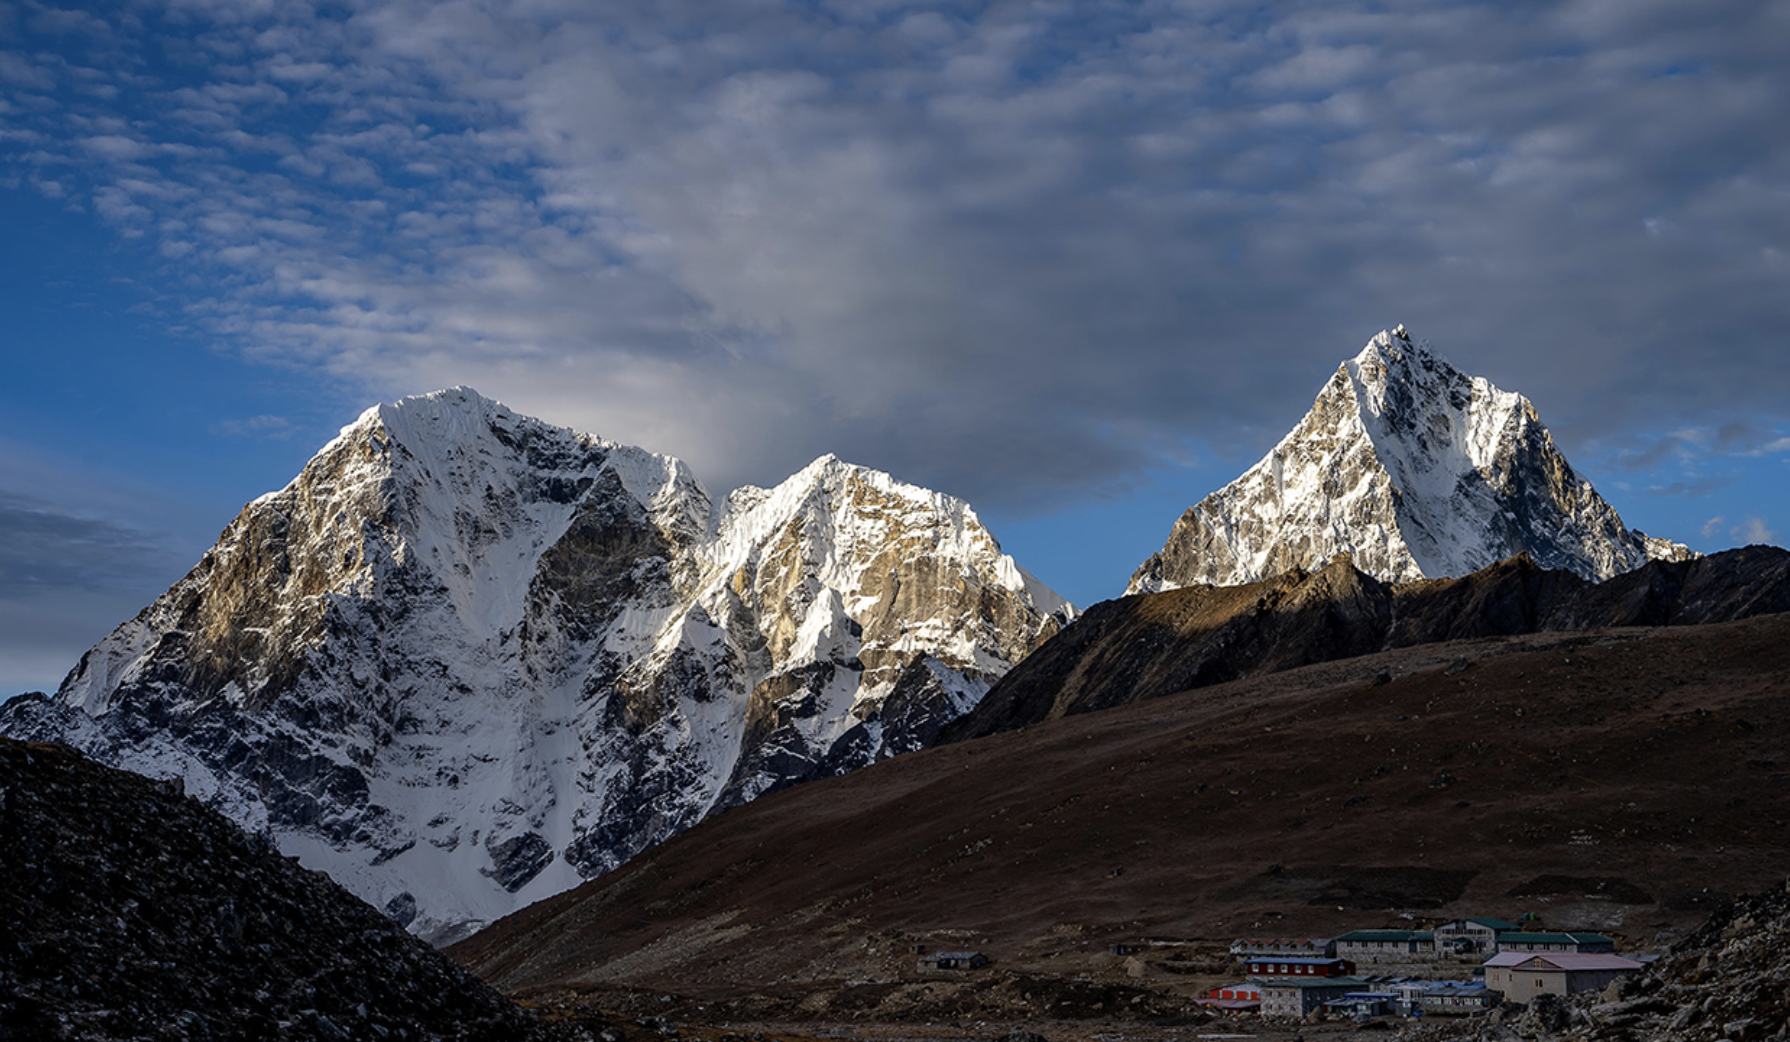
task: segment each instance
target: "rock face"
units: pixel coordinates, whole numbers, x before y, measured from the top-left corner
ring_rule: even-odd
[[[1790,611],[1790,551],[1756,545],[1684,561],[1654,561],[1600,583],[1590,583],[1567,571],[1543,569],[1524,556],[1457,578],[1386,584],[1356,567],[1345,554],[1313,573],[1295,569],[1260,582],[1230,587],[1198,586],[1099,603],[1001,680],[972,712],[946,726],[942,739],[956,741],[1214,684],[1387,650],[1455,640],[1605,627],[1701,625]]]
[[[1720,907],[1701,928],[1675,945],[1644,972],[1620,980],[1602,992],[1586,992],[1566,998],[1543,994],[1529,1004],[1497,1013],[1490,1022],[1468,1022],[1442,1032],[1440,1037],[1512,1042],[1519,1039],[1552,1042],[1566,1038],[1634,1042],[1707,1042],[1782,1038],[1790,1027],[1790,992],[1783,985],[1790,972],[1790,884]]]
[[[86,654],[55,696],[26,696],[0,709],[0,733],[68,742],[100,760],[154,776],[172,776],[234,818],[438,942],[602,872],[710,813],[804,779],[838,773],[921,745],[1071,616],[1073,609],[1006,558],[967,504],[826,456],[774,489],[739,489],[716,516],[706,493],[680,461],[526,419],[463,388],[372,408],[322,450],[289,486],[249,504],[186,579]]]
[[[390,1039],[525,1040],[544,1036],[533,1020],[501,995],[318,873],[303,869],[171,785],[93,764],[67,748],[0,741],[0,964],[0,1039]]]
[[[1194,584],[1231,585],[1261,580],[1295,568],[1314,570],[1339,553],[1350,553],[1359,569],[1385,582],[1464,575],[1520,553],[1546,568],[1567,570],[1587,579],[1606,579],[1654,559],[1680,560],[1694,555],[1688,548],[1628,530],[1614,511],[1567,463],[1526,398],[1459,372],[1423,345],[1414,344],[1402,328],[1378,334],[1357,356],[1341,365],[1305,417],[1266,457],[1229,485],[1203,499],[1178,519],[1164,548],[1137,569],[1126,592],[1158,592]]]

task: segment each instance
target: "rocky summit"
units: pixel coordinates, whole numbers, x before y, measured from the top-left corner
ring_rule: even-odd
[[[1654,559],[1679,560],[1693,555],[1688,548],[1626,529],[1613,508],[1568,464],[1527,399],[1457,370],[1400,327],[1375,336],[1357,356],[1341,364],[1302,421],[1256,465],[1182,514],[1164,547],[1135,571],[1127,593],[1158,592],[1195,584],[1232,585],[1263,580],[1293,569],[1317,570],[1338,553],[1350,553],[1360,569],[1385,582],[1464,575],[1520,553],[1546,568],[1568,570],[1586,579],[1605,579]]]
[[[177,792],[179,787],[93,764],[66,747],[0,741],[0,965],[0,1038],[34,1042],[99,1039],[233,1040],[521,1040],[541,1037],[534,1018],[322,875],[299,867],[218,814]]]
[[[287,487],[249,503],[185,579],[86,654],[56,694],[20,697],[0,710],[0,734],[69,743],[103,762],[182,782],[192,792],[437,942],[603,872],[711,813],[805,779],[835,774],[927,743],[942,725],[971,708],[997,678],[1072,617],[1073,609],[1007,558],[968,504],[826,456],[773,489],[741,488],[718,508],[681,461],[526,418],[463,388],[373,407],[328,444]]]

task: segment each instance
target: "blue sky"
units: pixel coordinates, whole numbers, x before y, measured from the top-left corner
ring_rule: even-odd
[[[524,412],[687,459],[716,495],[742,482],[773,483],[826,451],[971,500],[1018,560],[1081,604],[1115,594],[1184,508],[1252,463],[1300,417],[1331,371],[1378,330],[1401,322],[1462,368],[1529,395],[1570,458],[1634,526],[1712,551],[1790,529],[1790,5],[1609,0],[1548,3],[650,3],[183,0],[76,5],[0,1],[0,692],[53,686],[85,648],[180,577],[245,501],[286,481],[333,432],[375,401],[466,383]]]

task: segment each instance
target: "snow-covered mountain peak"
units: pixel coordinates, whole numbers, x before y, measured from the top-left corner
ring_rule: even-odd
[[[889,523],[899,515],[923,519],[926,527],[950,531],[960,540],[981,540],[999,551],[967,503],[950,496],[902,482],[885,472],[846,462],[830,454],[820,457],[769,491],[750,486],[734,491],[718,525],[716,549],[723,559],[733,550],[757,545],[798,519],[850,539],[889,535]]]
[[[897,480],[887,473],[826,455],[774,488],[736,491],[709,549],[708,575],[727,582],[736,595],[754,604],[781,602],[790,623],[767,635],[775,650],[819,631],[802,621],[813,612],[831,612],[823,591],[837,591],[840,610],[862,630],[858,660],[905,664],[918,652],[978,675],[998,674],[1010,652],[989,641],[971,610],[946,622],[938,617],[937,596],[1006,598],[1062,622],[1073,616],[1073,608],[1014,564],[964,501]],[[877,705],[887,696],[899,674],[872,666],[864,675],[855,706]],[[913,587],[912,564],[924,561],[928,571],[921,586]]]
[[[1502,391],[1485,379],[1461,373],[1425,343],[1413,342],[1400,325],[1395,331],[1378,333],[1359,354],[1342,365],[1354,382],[1364,423],[1376,423],[1376,444],[1391,440],[1410,445],[1418,452],[1429,450],[1465,452],[1475,466],[1486,466],[1495,447],[1495,437],[1468,440],[1472,433],[1496,435],[1511,416],[1521,413],[1534,420],[1533,407],[1519,394]]]
[[[1338,552],[1350,552],[1362,569],[1386,581],[1462,575],[1515,554],[1527,553],[1544,567],[1563,568],[1597,580],[1638,566],[1650,557],[1683,558],[1689,549],[1627,530],[1607,503],[1566,463],[1527,398],[1455,369],[1428,345],[1414,342],[1402,326],[1375,335],[1359,353],[1339,366],[1303,420],[1256,466],[1188,510],[1176,524],[1167,544],[1135,573],[1128,592],[1148,592],[1200,582],[1227,585],[1261,580],[1291,568],[1317,568]]]
[[[825,455],[773,489],[737,489],[717,518],[707,494],[681,461],[522,416],[466,387],[376,405],[346,427],[286,487],[249,503],[188,577],[86,654],[55,697],[14,700],[0,714],[0,732],[70,742],[102,760],[157,776],[181,776],[192,791],[437,940],[600,874],[709,813],[770,790],[919,747],[976,702],[998,677],[1066,622],[1074,610],[1004,555],[967,504]]]

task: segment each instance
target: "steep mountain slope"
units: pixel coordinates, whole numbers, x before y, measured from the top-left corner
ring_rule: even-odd
[[[1790,613],[1731,623],[1522,635],[1428,645],[1231,682],[917,753],[768,797],[715,817],[606,876],[514,914],[448,951],[511,995],[600,996],[618,985],[662,989],[705,1001],[750,993],[778,996],[792,1009],[875,1019],[918,999],[914,945],[982,951],[996,962],[977,976],[1000,1002],[1005,981],[1053,975],[1174,989],[1191,978],[1156,967],[1172,949],[1145,951],[1136,978],[1106,946],[1157,938],[1228,940],[1237,936],[1332,936],[1347,929],[1422,925],[1459,915],[1538,916],[1545,929],[1604,931],[1636,951],[1693,928],[1727,895],[1782,882],[1790,832]],[[964,1021],[1001,1011],[963,1009]]]
[[[524,418],[463,388],[372,408],[322,450],[289,486],[249,504],[187,578],[88,653],[55,695],[15,700],[0,711],[0,733],[68,742],[104,761],[155,776],[180,776],[192,791],[430,937],[441,939],[603,872],[706,815],[786,784],[846,770],[920,745],[1071,615],[1068,606],[1007,559],[967,505],[826,456],[773,490],[740,489],[717,518],[706,493],[679,461]]]
[[[1412,343],[1402,326],[1377,335],[1358,355],[1340,366],[1304,419],[1259,463],[1182,514],[1164,547],[1133,574],[1127,593],[1158,592],[1198,583],[1231,585],[1262,580],[1295,568],[1316,570],[1338,553],[1350,553],[1361,570],[1385,582],[1463,575],[1524,552],[1545,568],[1564,569],[1589,579],[1605,579],[1653,559],[1679,560],[1692,556],[1688,548],[1627,530],[1615,512],[1561,455],[1527,399],[1461,373],[1424,346]]]
[[[514,1041],[542,1037],[532,1019],[506,999],[327,879],[291,863],[219,815],[167,785],[89,762],[65,747],[0,741],[0,939],[0,1039],[92,1039],[425,1038]]]
[[[1697,625],[1790,610],[1790,551],[1757,545],[1685,561],[1655,561],[1600,583],[1589,583],[1566,571],[1546,571],[1524,556],[1457,578],[1386,584],[1363,572],[1343,555],[1318,572],[1291,571],[1262,582],[1226,587],[1198,586],[1098,603],[1002,679],[974,710],[946,727],[943,740],[960,740],[1217,683],[1389,649],[1458,639],[1601,627]]]

